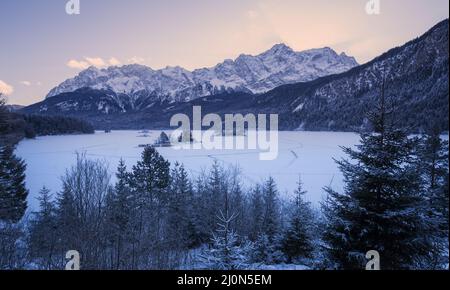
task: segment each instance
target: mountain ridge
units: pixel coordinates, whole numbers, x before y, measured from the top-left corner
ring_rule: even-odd
[[[280,115],[280,129],[285,130],[354,131],[362,128],[367,124],[363,113],[374,105],[379,94],[382,80],[386,79],[386,92],[389,98],[394,98],[398,106],[396,114],[401,125],[412,132],[420,132],[432,125],[438,125],[444,130],[448,130],[448,18],[435,26],[421,36],[414,39],[401,46],[395,47],[366,63],[339,74],[330,75],[310,81],[279,86],[266,93],[257,95],[246,92],[223,92],[210,96],[203,97],[186,102],[175,103],[165,100],[143,103],[137,108],[131,108],[131,103],[119,103],[127,96],[118,96],[115,92],[83,89],[70,93],[63,94],[65,101],[52,98],[24,109],[22,112],[52,114],[74,114],[92,121],[100,127],[104,126],[118,129],[167,128],[172,115],[180,112],[189,114],[193,105],[201,105],[205,113],[276,113]],[[76,106],[68,106],[79,101],[83,103]],[[93,98],[84,104],[84,98]]]
[[[228,59],[210,68],[203,68],[190,71],[178,66],[155,70],[149,67],[137,64],[125,65],[120,67],[114,66],[102,69],[91,67],[81,72],[73,78],[67,80],[51,90],[46,98],[53,97],[62,93],[72,92],[83,87],[104,90],[110,90],[118,94],[126,94],[135,99],[140,99],[151,96],[155,100],[167,100],[176,102],[192,100],[196,98],[226,92],[246,92],[256,94],[264,93],[280,85],[302,81],[309,81],[326,75],[343,72],[358,65],[355,59],[343,53],[339,55],[329,47],[296,52],[284,44],[276,44],[270,49],[258,55],[241,54],[234,60]]]

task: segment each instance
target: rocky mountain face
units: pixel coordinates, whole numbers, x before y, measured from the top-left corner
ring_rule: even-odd
[[[154,70],[148,67],[140,65],[128,65],[120,67],[110,67],[105,69],[89,68],[74,78],[67,80],[49,92],[47,98],[53,97],[62,93],[73,92],[81,88],[88,88],[100,90],[107,90],[131,100],[133,107],[139,108],[139,104],[149,99],[153,101],[165,100],[172,102],[189,101],[199,97],[207,96],[227,92],[246,92],[256,94],[264,93],[278,86],[292,83],[310,81],[321,77],[346,71],[358,65],[353,57],[348,57],[343,52],[340,56],[330,48],[314,49],[300,52],[296,52],[284,44],[278,44],[258,56],[242,55],[235,60],[226,60],[214,67],[189,71],[180,67],[169,67],[159,70]]]
[[[367,63],[342,74],[326,77],[307,83],[302,83],[280,87],[262,96],[257,102],[259,106],[268,110],[274,108],[284,116],[282,120],[284,127],[306,130],[325,130],[329,131],[344,130],[356,130],[365,126],[367,122],[365,115],[378,101],[381,91],[383,79],[385,83],[385,95],[394,112],[391,117],[393,122],[412,131],[418,131],[425,130],[431,126],[438,126],[442,129],[448,131],[449,107],[449,52],[448,19],[435,26],[422,36],[400,47],[395,48]]]
[[[242,72],[244,65],[239,65],[241,76],[239,80],[248,77],[247,83],[252,83],[251,79],[262,79],[263,73],[269,75],[262,84],[253,81],[253,85],[237,91],[225,89],[207,92],[206,96],[196,95],[188,101],[178,102],[171,98],[163,98],[156,92],[145,92],[142,96],[130,95],[126,90],[119,92],[108,87],[88,87],[50,97],[43,102],[24,108],[22,112],[40,114],[56,114],[72,115],[84,118],[94,123],[97,128],[134,129],[149,128],[168,128],[170,117],[177,113],[191,113],[193,105],[201,105],[204,113],[276,113],[280,115],[280,128],[287,130],[355,131],[365,127],[367,122],[364,114],[376,104],[384,80],[385,84],[386,98],[395,111],[392,115],[398,125],[402,126],[413,132],[419,132],[431,126],[439,125],[443,130],[448,130],[449,109],[448,70],[448,19],[437,25],[420,37],[400,47],[394,48],[369,62],[338,74],[329,75],[316,79],[312,75],[293,66],[289,68],[272,65],[272,73],[277,68],[279,74],[269,73],[263,69]],[[276,55],[289,55],[296,60],[299,54],[282,45],[277,45],[265,54],[252,58],[258,63],[278,62]],[[316,71],[325,71],[327,61],[323,61],[324,52],[328,51],[335,57],[340,57],[328,50],[312,50],[303,54],[303,59]],[[290,84],[289,70],[297,71],[301,78],[313,80],[279,86],[265,93],[256,94],[267,89],[271,79],[273,86],[281,80]],[[221,74],[222,66],[227,67],[227,61],[213,69],[216,76],[235,78],[237,74]],[[230,64],[253,62],[242,56]],[[103,71],[93,69],[83,72],[96,74],[115,69],[111,68]],[[344,70],[342,66],[338,65],[332,67]],[[353,61],[349,60],[348,66],[352,66]],[[226,84],[237,84],[236,80]],[[315,57],[319,51],[322,57]],[[105,83],[110,77],[104,77]],[[259,67],[256,63],[251,67]],[[204,70],[204,76],[208,75]]]

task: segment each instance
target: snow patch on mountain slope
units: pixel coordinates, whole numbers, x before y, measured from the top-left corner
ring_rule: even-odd
[[[192,72],[180,67],[169,67],[159,70],[154,70],[146,66],[136,64],[119,67],[115,66],[103,69],[91,67],[83,71],[75,77],[65,81],[50,91],[47,98],[67,92],[71,92],[84,87],[89,87],[94,89],[107,90],[120,94],[128,95],[133,99],[142,96],[144,91],[149,98],[172,101],[186,101],[223,92],[247,92],[257,94],[263,93],[283,84],[311,81],[317,78],[346,71],[358,65],[354,57],[349,57],[343,53],[339,55],[330,48],[313,49],[300,52],[296,52],[284,44],[278,44],[267,51],[257,56],[241,55],[235,60],[226,60],[214,67],[194,70]]]

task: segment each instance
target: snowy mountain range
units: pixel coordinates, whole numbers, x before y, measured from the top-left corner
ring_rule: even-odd
[[[367,63],[354,67],[356,63],[353,58],[337,54],[328,48],[297,53],[283,45],[277,45],[267,52],[255,57],[243,56],[234,61],[226,61],[214,68],[200,70],[189,73],[179,68],[157,71],[137,65],[101,70],[90,68],[75,78],[54,89],[44,101],[25,108],[19,111],[26,114],[67,115],[89,120],[97,129],[168,129],[170,117],[177,113],[192,114],[192,106],[202,106],[202,114],[213,113],[222,114],[237,113],[277,113],[280,118],[279,127],[283,130],[358,131],[367,124],[365,113],[376,104],[384,78],[385,82],[386,97],[394,103],[396,123],[413,132],[419,132],[436,125],[445,130],[449,130],[449,42],[448,29],[449,23],[448,19],[439,23],[421,36],[401,46],[391,49]],[[217,87],[219,77],[223,82]],[[196,81],[198,86],[189,86]],[[265,91],[274,86],[273,90]],[[128,82],[121,82],[125,78]]]
[[[154,70],[149,67],[135,64],[119,67],[115,66],[104,69],[91,67],[81,72],[78,76],[67,80],[50,91],[46,98],[54,97],[62,93],[72,92],[82,88],[90,88],[100,90],[105,90],[126,95],[132,100],[140,100],[142,104],[142,98],[150,98],[154,100],[166,100],[170,102],[190,101],[196,98],[227,92],[243,92],[255,94],[261,94],[281,85],[299,82],[307,82],[325,76],[344,72],[358,65],[355,59],[343,53],[339,55],[330,48],[313,49],[299,52],[294,51],[284,44],[277,44],[267,51],[256,56],[246,55],[240,55],[236,60],[226,60],[214,67],[189,71],[180,67],[168,67],[158,70]]]

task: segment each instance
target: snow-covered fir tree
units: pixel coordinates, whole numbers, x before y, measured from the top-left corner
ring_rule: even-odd
[[[435,127],[421,137],[418,149],[417,168],[421,175],[423,195],[427,202],[423,207],[427,212],[427,218],[430,222],[429,237],[433,246],[430,250],[430,255],[424,262],[423,266],[432,269],[440,269],[447,267],[448,263],[448,247],[449,229],[448,208],[449,204],[448,181],[449,172],[448,149],[448,141],[442,139],[440,135],[441,130]]]
[[[59,244],[64,247],[72,249],[76,249],[78,243],[77,240],[79,232],[79,227],[78,219],[79,219],[76,208],[75,200],[69,188],[65,185],[60,193],[58,193],[56,201],[56,213],[57,231],[57,235],[59,239]],[[62,252],[65,250],[61,247]]]
[[[167,259],[165,250],[166,246],[163,233],[161,229],[164,222],[166,206],[168,198],[168,192],[170,184],[170,163],[162,157],[154,147],[148,146],[144,150],[139,161],[133,166],[130,178],[130,187],[135,200],[133,220],[135,224],[134,228],[136,244],[133,251],[134,268],[145,267],[160,269]]]
[[[184,166],[176,163],[171,175],[171,186],[169,191],[168,208],[168,231],[166,241],[178,254],[191,248],[194,246],[199,244],[199,238],[196,234],[194,225],[193,198],[193,189]]]
[[[244,239],[240,239],[236,232],[231,229],[231,223],[236,217],[235,213],[228,216],[228,214],[221,211],[218,217],[218,227],[212,238],[212,246],[201,255],[201,260],[207,269],[218,270],[244,270],[250,268],[250,253],[252,249],[252,244]]]
[[[217,211],[220,210],[223,212],[229,211],[229,203],[225,201],[225,198],[228,193],[228,187],[226,183],[226,174],[222,168],[217,161],[215,161],[209,173],[208,179],[206,186],[206,196],[205,205],[207,224],[208,227],[207,230],[210,233],[215,231],[217,227]]]
[[[162,157],[156,149],[151,146],[147,146],[142,153],[141,158],[132,169],[132,174],[129,182],[132,189],[140,197],[141,206],[144,206],[147,201],[148,203],[146,204],[163,203],[166,198],[166,189],[168,188],[170,180],[170,163]]]
[[[39,193],[38,199],[39,201],[39,211],[33,213],[33,217],[29,226],[29,253],[36,264],[47,270],[55,269],[61,259],[61,253],[58,247],[58,234],[57,229],[58,225],[56,217],[56,208],[50,192],[47,188],[43,187]]]
[[[282,225],[280,219],[280,207],[279,194],[274,180],[271,176],[264,184],[262,188],[263,211],[261,233],[257,237],[254,245],[254,249],[252,255],[253,262],[264,264],[275,264],[284,262],[286,258],[282,250]]]
[[[130,262],[130,255],[131,241],[133,240],[132,231],[132,222],[133,198],[130,187],[128,186],[129,180],[129,175],[124,160],[120,159],[116,175],[117,180],[113,191],[109,192],[106,204],[106,234],[112,248],[111,263],[111,269],[128,269]]]
[[[285,253],[290,263],[299,259],[311,258],[313,253],[314,248],[313,243],[315,223],[314,216],[310,203],[304,200],[304,197],[306,193],[303,189],[301,180],[299,181],[297,190],[295,192],[295,198],[291,215],[289,219],[288,227],[284,234],[282,245],[283,252]]]
[[[250,197],[250,203],[247,209],[250,213],[249,214],[250,219],[249,220],[250,227],[249,234],[249,238],[254,241],[263,233],[264,213],[264,203],[261,186],[257,184],[252,190]]]
[[[25,174],[26,166],[24,161],[14,155],[14,148],[10,146],[6,146],[4,147],[0,147],[0,221],[16,223],[23,217],[27,208],[27,201],[28,191],[25,186]]]
[[[327,244],[326,250],[331,261],[330,267],[342,269],[364,269],[367,262],[365,256],[368,251],[375,250],[381,254],[381,269],[415,269],[422,257],[427,255],[430,248],[427,237],[429,221],[425,217],[423,210],[424,200],[420,188],[420,179],[414,165],[413,156],[416,144],[415,140],[410,139],[404,131],[395,128],[392,121],[393,111],[387,109],[383,88],[379,102],[369,116],[374,132],[361,134],[361,144],[354,149],[350,148],[343,148],[344,152],[349,156],[351,160],[341,160],[337,162],[344,176],[345,188],[343,194],[327,188],[328,198],[323,204],[323,210],[328,222],[323,237]]]
[[[248,205],[246,201],[245,195],[242,188],[242,183],[240,178],[241,172],[239,168],[235,167],[230,169],[228,183],[230,184],[229,189],[230,211],[236,213],[236,217],[232,223],[232,229],[235,230],[238,235],[246,235],[248,231],[248,215],[246,209]]]
[[[6,107],[6,99],[0,92],[0,269],[5,270],[23,269],[27,261],[26,256],[27,251],[26,230],[24,216],[27,208],[27,197],[29,193],[25,186],[25,173],[26,165],[24,161],[14,155],[14,149],[11,145],[11,141],[3,136],[11,129],[15,129],[10,120],[10,115]]]
[[[265,184],[263,190],[263,196],[265,208],[263,224],[263,232],[268,238],[270,242],[275,242],[277,238],[280,231],[280,227],[279,202],[278,191],[274,180],[271,176]]]

